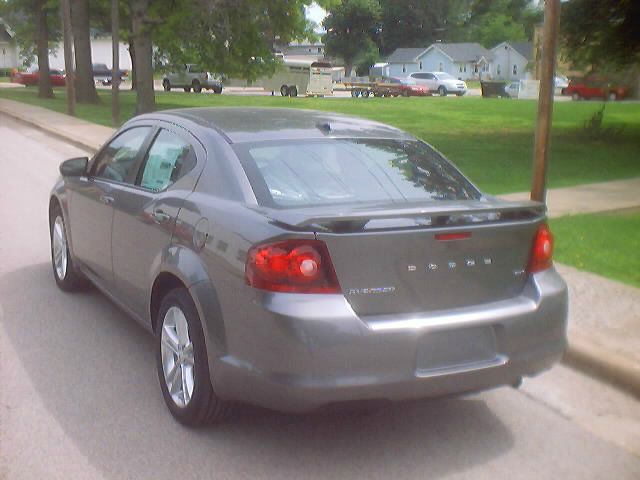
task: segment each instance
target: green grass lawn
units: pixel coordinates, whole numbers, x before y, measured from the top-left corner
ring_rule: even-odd
[[[484,191],[495,194],[528,190],[530,185],[536,102],[472,97],[452,98],[431,97],[423,98],[371,98],[367,99],[337,98],[285,98],[281,97],[170,93],[158,92],[156,98],[158,109],[213,106],[269,106],[316,109],[352,114],[388,123],[408,131],[432,144],[450,158]],[[583,125],[601,106],[601,102],[558,102],[554,108],[554,126],[552,134],[549,176],[549,186],[558,187],[640,176],[640,103],[608,103],[605,114],[604,126],[622,129],[614,138],[599,139],[591,138],[583,131]],[[65,111],[65,89],[56,89],[56,98],[49,100],[38,99],[34,88],[20,89],[0,89],[0,97],[36,104],[61,112]],[[110,100],[108,91],[100,91],[101,105],[77,105],[78,117],[104,125],[110,125]],[[123,119],[132,117],[136,98],[133,92],[121,92],[121,110]]]
[[[615,213],[578,215],[563,217],[551,220],[550,224],[556,240],[554,258],[559,262],[571,265],[579,269],[588,271],[635,286],[640,288],[640,210]]]

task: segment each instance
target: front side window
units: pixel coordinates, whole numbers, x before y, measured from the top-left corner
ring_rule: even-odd
[[[140,182],[140,186],[149,190],[156,191],[162,191],[190,171],[196,165],[196,160],[195,153],[192,146],[180,137],[169,131],[162,129],[155,139],[146,156],[141,178]]]
[[[117,137],[101,152],[96,160],[93,172],[93,176],[104,179],[125,183],[133,183],[135,179],[138,155],[145,140],[150,131],[150,127],[135,127],[124,132]]]
[[[258,200],[260,204],[277,208],[305,207],[332,204],[352,204],[372,202],[393,204],[418,201],[461,200],[481,198],[479,192],[443,157],[424,143],[415,141],[356,139],[291,141],[274,144],[239,145],[235,147]]]

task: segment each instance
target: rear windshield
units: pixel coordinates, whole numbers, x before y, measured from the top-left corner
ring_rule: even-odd
[[[279,142],[269,142],[235,145],[236,150],[258,200],[259,204],[276,208],[288,208],[340,204],[365,203],[396,203],[426,201],[479,199],[481,195],[452,165],[437,152],[422,142],[410,141],[360,139],[328,139]]]

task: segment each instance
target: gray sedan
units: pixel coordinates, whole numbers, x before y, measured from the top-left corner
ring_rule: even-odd
[[[534,202],[505,202],[483,194],[434,148],[408,134],[383,124],[337,114],[287,109],[219,109],[178,110],[137,116],[122,126],[94,157],[66,160],[50,197],[49,210],[53,275],[62,291],[81,290],[89,281],[156,336],[159,385],[169,410],[182,424],[193,425],[223,420],[234,403],[243,402],[290,412],[306,411],[344,402],[412,399],[461,393],[505,385],[518,385],[522,377],[540,373],[559,359],[566,345],[567,289],[552,265],[553,238],[546,224],[544,206]]]

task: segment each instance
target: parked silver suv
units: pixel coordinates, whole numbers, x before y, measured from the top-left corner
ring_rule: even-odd
[[[408,77],[414,79],[417,84],[427,86],[431,92],[437,92],[440,96],[445,96],[450,93],[454,93],[458,96],[463,96],[467,90],[467,86],[465,82],[457,79],[453,76],[444,72],[415,72],[408,75]]]
[[[192,90],[198,94],[204,89],[209,89],[218,94],[222,93],[223,88],[222,81],[220,77],[212,73],[203,71],[201,67],[195,64],[183,64],[180,68],[173,72],[164,76],[162,84],[165,91],[169,91],[173,88],[183,88],[186,93]]]

